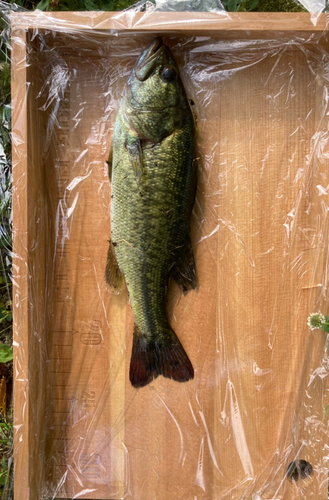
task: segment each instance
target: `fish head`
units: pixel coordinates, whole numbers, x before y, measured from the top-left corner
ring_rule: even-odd
[[[180,79],[178,69],[172,53],[168,47],[164,45],[161,38],[155,38],[143,52],[139,58],[131,75],[127,85],[127,95],[130,107],[136,110],[153,111],[159,111],[170,108],[185,106],[185,94],[183,86]]]

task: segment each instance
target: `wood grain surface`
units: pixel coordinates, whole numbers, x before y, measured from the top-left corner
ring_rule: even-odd
[[[182,385],[160,377],[142,390],[132,389],[128,376],[132,339],[133,317],[127,292],[113,297],[105,288],[104,273],[110,228],[110,190],[106,165],[116,113],[123,88],[139,53],[153,35],[135,30],[130,36],[93,31],[94,15],[53,13],[49,15],[14,17],[13,94],[15,373],[15,496],[17,500],[56,498],[159,500],[269,500],[326,499],[328,487],[327,454],[328,432],[323,410],[328,403],[327,358],[324,333],[308,331],[307,318],[311,311],[327,311],[328,209],[328,54],[320,43],[278,36],[266,41],[269,29],[320,32],[320,24],[313,30],[308,17],[297,15],[293,27],[284,16],[258,15],[234,17],[236,25],[224,24],[236,34],[249,30],[264,31],[264,41],[252,41],[249,33],[243,43],[221,39],[222,24],[211,25],[217,36],[194,38],[180,28],[163,36],[175,54],[189,98],[193,98],[197,126],[199,177],[197,196],[191,223],[198,282],[197,289],[184,296],[173,282],[168,295],[168,316],[195,368],[195,380]],[[291,482],[285,477],[289,463],[300,458],[309,461],[314,470],[310,479]],[[49,20],[54,29],[38,32],[20,28]],[[98,29],[108,29],[113,18],[109,14],[96,15]],[[63,33],[64,20],[70,23],[71,33]],[[80,32],[82,19],[88,26],[88,34]],[[62,25],[56,32],[53,22]]]

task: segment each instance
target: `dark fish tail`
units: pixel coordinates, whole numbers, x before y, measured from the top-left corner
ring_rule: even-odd
[[[183,347],[174,331],[168,326],[163,336],[159,331],[158,340],[150,342],[148,342],[135,325],[130,370],[130,381],[134,388],[139,388],[144,386],[160,375],[180,382],[184,382],[194,378],[194,374],[193,367]]]

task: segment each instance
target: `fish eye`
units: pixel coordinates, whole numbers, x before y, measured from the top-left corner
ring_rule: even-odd
[[[175,71],[172,67],[166,66],[161,70],[160,75],[161,79],[166,83],[172,81],[175,76]]]

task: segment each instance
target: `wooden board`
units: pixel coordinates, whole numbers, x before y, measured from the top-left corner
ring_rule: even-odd
[[[310,311],[327,311],[328,203],[326,67],[329,61],[325,39],[321,38],[324,21],[313,27],[308,16],[271,15],[233,16],[225,21],[202,13],[206,21],[197,23],[192,14],[183,13],[190,22],[172,27],[176,15],[168,14],[137,16],[130,25],[108,13],[13,15],[13,106],[15,370],[15,499],[71,498],[155,500],[327,499],[327,457],[328,433],[323,414],[328,401],[327,362],[324,334],[309,332],[306,322]],[[175,55],[197,119],[199,182],[192,222],[192,238],[198,274],[198,288],[184,297],[173,283],[168,297],[168,315],[195,367],[195,379],[184,385],[160,378],[138,392],[129,384],[128,373],[134,320],[126,292],[114,297],[105,289],[104,272],[110,228],[110,191],[106,165],[116,113],[123,88],[138,54],[159,29]],[[315,472],[307,481],[290,482],[285,478],[288,465],[299,458],[310,462]],[[202,35],[208,32],[209,38],[191,38],[192,32]],[[228,42],[233,37],[244,38],[244,43]],[[306,32],[312,37],[307,43],[302,39]]]

